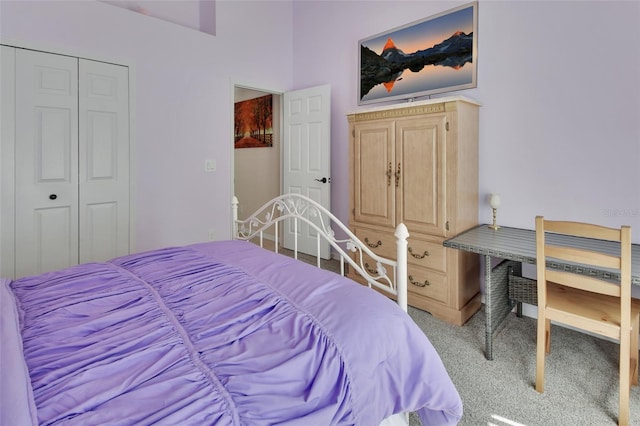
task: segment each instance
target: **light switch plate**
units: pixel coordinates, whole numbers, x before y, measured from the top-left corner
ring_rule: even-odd
[[[205,160],[205,171],[208,172],[215,172],[216,170],[216,160],[214,159],[209,159]]]

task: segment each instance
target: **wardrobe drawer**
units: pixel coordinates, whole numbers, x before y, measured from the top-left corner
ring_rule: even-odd
[[[396,239],[393,233],[386,232],[364,228],[356,227],[354,232],[357,237],[362,241],[376,254],[387,258],[396,259]]]
[[[410,235],[408,239],[407,254],[408,264],[428,268],[442,272],[446,272],[446,249],[441,242],[435,242]],[[374,253],[387,258],[396,259],[397,250],[396,246],[397,240],[394,233],[358,227],[354,227],[354,232],[358,238],[366,244]],[[366,261],[371,264],[370,260]]]
[[[442,272],[446,272],[446,250],[442,243],[443,242],[432,242],[417,238],[411,238],[411,235],[408,240],[408,264],[429,268]]]
[[[427,269],[409,266],[407,284],[409,293],[417,293],[443,303],[448,303],[448,293],[447,276]]]

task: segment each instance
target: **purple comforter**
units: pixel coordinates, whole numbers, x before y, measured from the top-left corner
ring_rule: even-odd
[[[406,313],[382,295],[345,278],[238,240],[164,249],[115,259],[111,262],[86,264],[47,274],[19,279],[10,283],[17,304],[24,351],[40,423],[106,424],[231,425],[376,425],[393,413],[417,410],[424,424],[456,424],[462,414],[462,402],[434,348]]]

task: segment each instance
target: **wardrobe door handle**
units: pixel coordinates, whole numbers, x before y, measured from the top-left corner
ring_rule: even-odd
[[[387,183],[389,187],[390,185],[392,174],[392,164],[393,163],[389,162],[388,169],[386,173],[387,179]]]
[[[395,174],[396,182],[395,181],[395,186],[398,188],[401,175],[401,167],[400,163],[398,163],[397,170]]]
[[[50,194],[49,197],[50,200],[54,200],[57,199],[57,195],[55,194]]]

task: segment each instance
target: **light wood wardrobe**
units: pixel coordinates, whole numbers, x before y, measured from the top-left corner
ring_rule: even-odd
[[[394,229],[401,221],[407,226],[410,234],[408,248],[408,303],[448,322],[462,325],[479,309],[481,302],[479,279],[479,259],[477,255],[443,247],[444,240],[478,224],[478,126],[479,104],[463,97],[450,97],[357,111],[348,114],[350,149],[350,229],[375,252],[388,257],[395,257]],[[365,266],[375,272],[375,263],[364,259]],[[358,280],[357,272],[350,270],[351,277]]]

